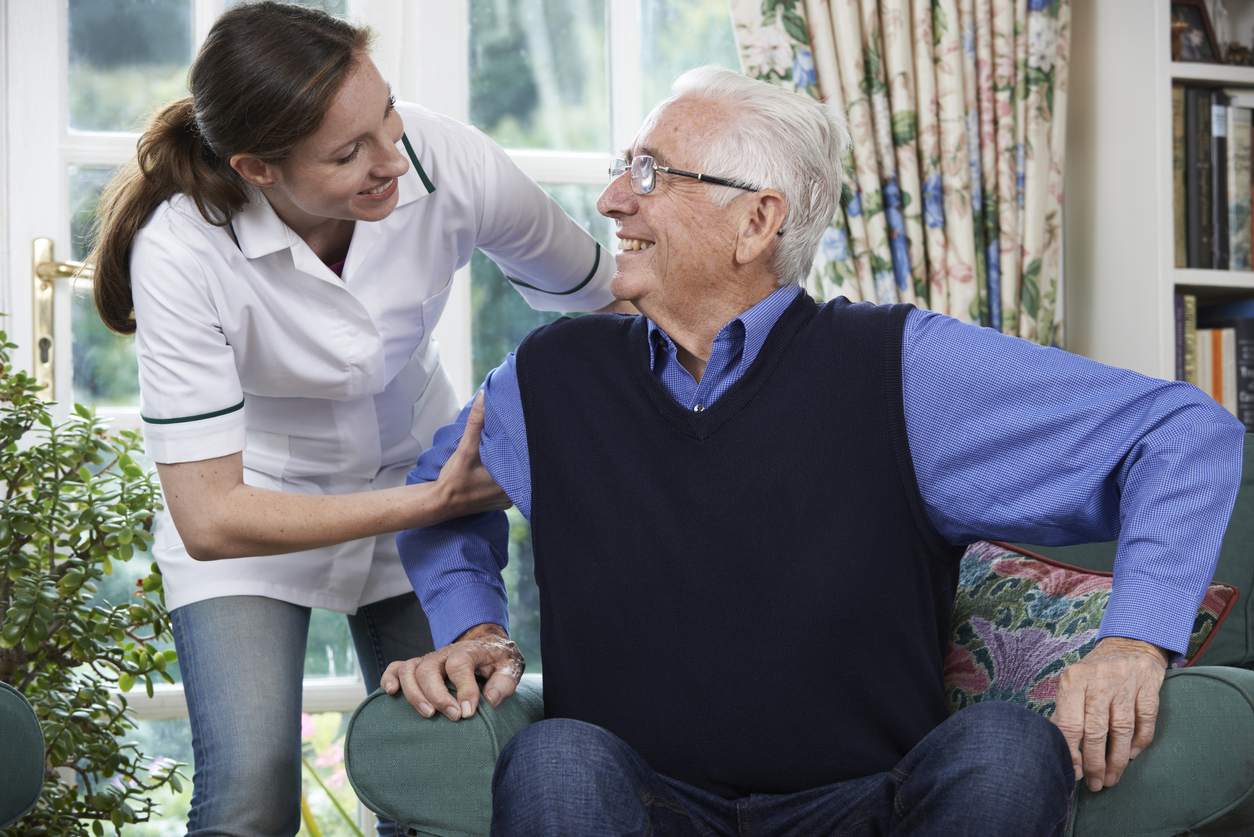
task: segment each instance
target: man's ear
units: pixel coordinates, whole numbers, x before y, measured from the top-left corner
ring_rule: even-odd
[[[772,251],[787,214],[787,208],[782,194],[772,188],[746,195],[749,200],[740,224],[739,237],[735,254],[737,262],[743,265],[750,264]]]
[[[238,153],[231,156],[230,165],[243,179],[252,184],[264,188],[273,186],[277,179],[274,167],[255,156],[247,153]]]

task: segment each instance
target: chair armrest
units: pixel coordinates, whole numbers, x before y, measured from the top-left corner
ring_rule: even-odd
[[[520,730],[544,717],[540,675],[525,675],[515,694],[495,708],[482,699],[474,717],[455,722],[438,713],[431,719],[423,718],[399,693],[393,697],[381,689],[368,696],[352,715],[345,737],[345,768],[355,793],[368,808],[421,834],[436,837],[487,837],[491,815],[491,782],[498,755],[509,740]]]
[[[1217,666],[1201,666],[1169,671],[1160,694],[1160,709],[1153,743],[1129,765],[1118,784],[1095,793],[1080,785],[1077,791],[1072,834],[1076,837],[1173,837],[1186,832],[1191,835],[1254,834],[1254,766],[1249,755],[1254,752],[1254,670]]]
[[[27,814],[36,805],[44,783],[45,751],[41,727],[36,714],[20,691],[0,681],[0,739],[3,743],[0,747],[0,829],[6,828]]]

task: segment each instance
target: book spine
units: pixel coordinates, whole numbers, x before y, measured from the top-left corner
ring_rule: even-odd
[[[1184,294],[1176,292],[1173,297],[1175,359],[1175,381],[1186,381],[1185,370],[1184,320],[1185,316],[1184,305]]]
[[[1187,266],[1191,268],[1210,268],[1213,261],[1212,243],[1210,153],[1210,103],[1208,91],[1197,88],[1186,88],[1186,173]]]
[[[1235,334],[1237,374],[1236,392],[1237,406],[1237,418],[1245,425],[1247,432],[1254,432],[1254,319],[1243,319],[1235,322],[1234,328]]]
[[[1172,127],[1173,149],[1173,218],[1174,240],[1174,263],[1176,267],[1188,267],[1185,210],[1186,203],[1185,186],[1185,89],[1183,85],[1176,84],[1172,88],[1172,110],[1173,118]]]
[[[1213,207],[1212,214],[1214,229],[1212,241],[1212,268],[1217,269],[1228,269],[1229,263],[1227,177],[1227,98],[1220,90],[1212,90],[1211,95],[1211,145],[1212,153],[1211,166],[1212,188],[1211,198]]]
[[[1231,270],[1252,270],[1251,212],[1251,110],[1243,107],[1229,107],[1227,116],[1228,130],[1227,178],[1229,259],[1228,266]]]
[[[1234,417],[1238,414],[1236,389],[1237,381],[1237,369],[1235,347],[1235,327],[1225,327],[1217,330],[1220,334],[1220,351],[1221,363],[1217,364],[1221,369],[1222,395],[1217,399]]]
[[[1184,344],[1183,361],[1184,380],[1194,384],[1198,383],[1196,348],[1197,344],[1197,299],[1195,294],[1183,294],[1184,323],[1183,328],[1183,340]]]
[[[1196,374],[1197,378],[1196,385],[1205,393],[1213,398],[1213,382],[1211,356],[1213,329],[1199,328],[1196,332]]]

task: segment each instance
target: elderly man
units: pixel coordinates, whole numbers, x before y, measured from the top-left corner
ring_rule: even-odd
[[[546,720],[523,731],[505,748],[494,779],[493,834],[1059,835],[1064,830],[1068,792],[1082,775],[1093,789],[1110,786],[1151,739],[1165,664],[1184,649],[1237,491],[1243,427],[1189,385],[1152,380],[906,306],[815,304],[799,288],[839,196],[839,154],[849,139],[840,116],[802,97],[713,67],[681,76],[671,98],[652,112],[598,204],[621,238],[613,290],[645,316],[591,315],[537,329],[485,383],[484,465],[532,524],[541,607]],[[983,702],[948,717],[942,675],[962,546],[983,537],[1063,544],[1116,536],[1121,542],[1113,595],[1096,648],[1062,675],[1053,723],[1011,703]],[[499,512],[402,534],[400,548],[442,650],[389,667],[382,680],[427,716],[467,717],[477,706],[476,672],[487,678],[483,696],[494,705],[512,692],[523,665],[509,637],[503,584],[507,528]],[[420,460],[412,480],[432,480],[459,440],[469,409]],[[456,701],[443,686],[446,674],[459,687]]]

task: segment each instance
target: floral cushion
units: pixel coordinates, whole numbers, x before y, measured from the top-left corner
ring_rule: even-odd
[[[1016,702],[1048,717],[1052,715],[1060,671],[1093,649],[1112,586],[1111,574],[1071,566],[998,542],[977,542],[963,556],[945,673],[946,693],[952,712],[985,699]],[[1193,665],[1239,596],[1235,586],[1212,582],[1200,606],[1186,654],[1173,664],[1173,668]]]

